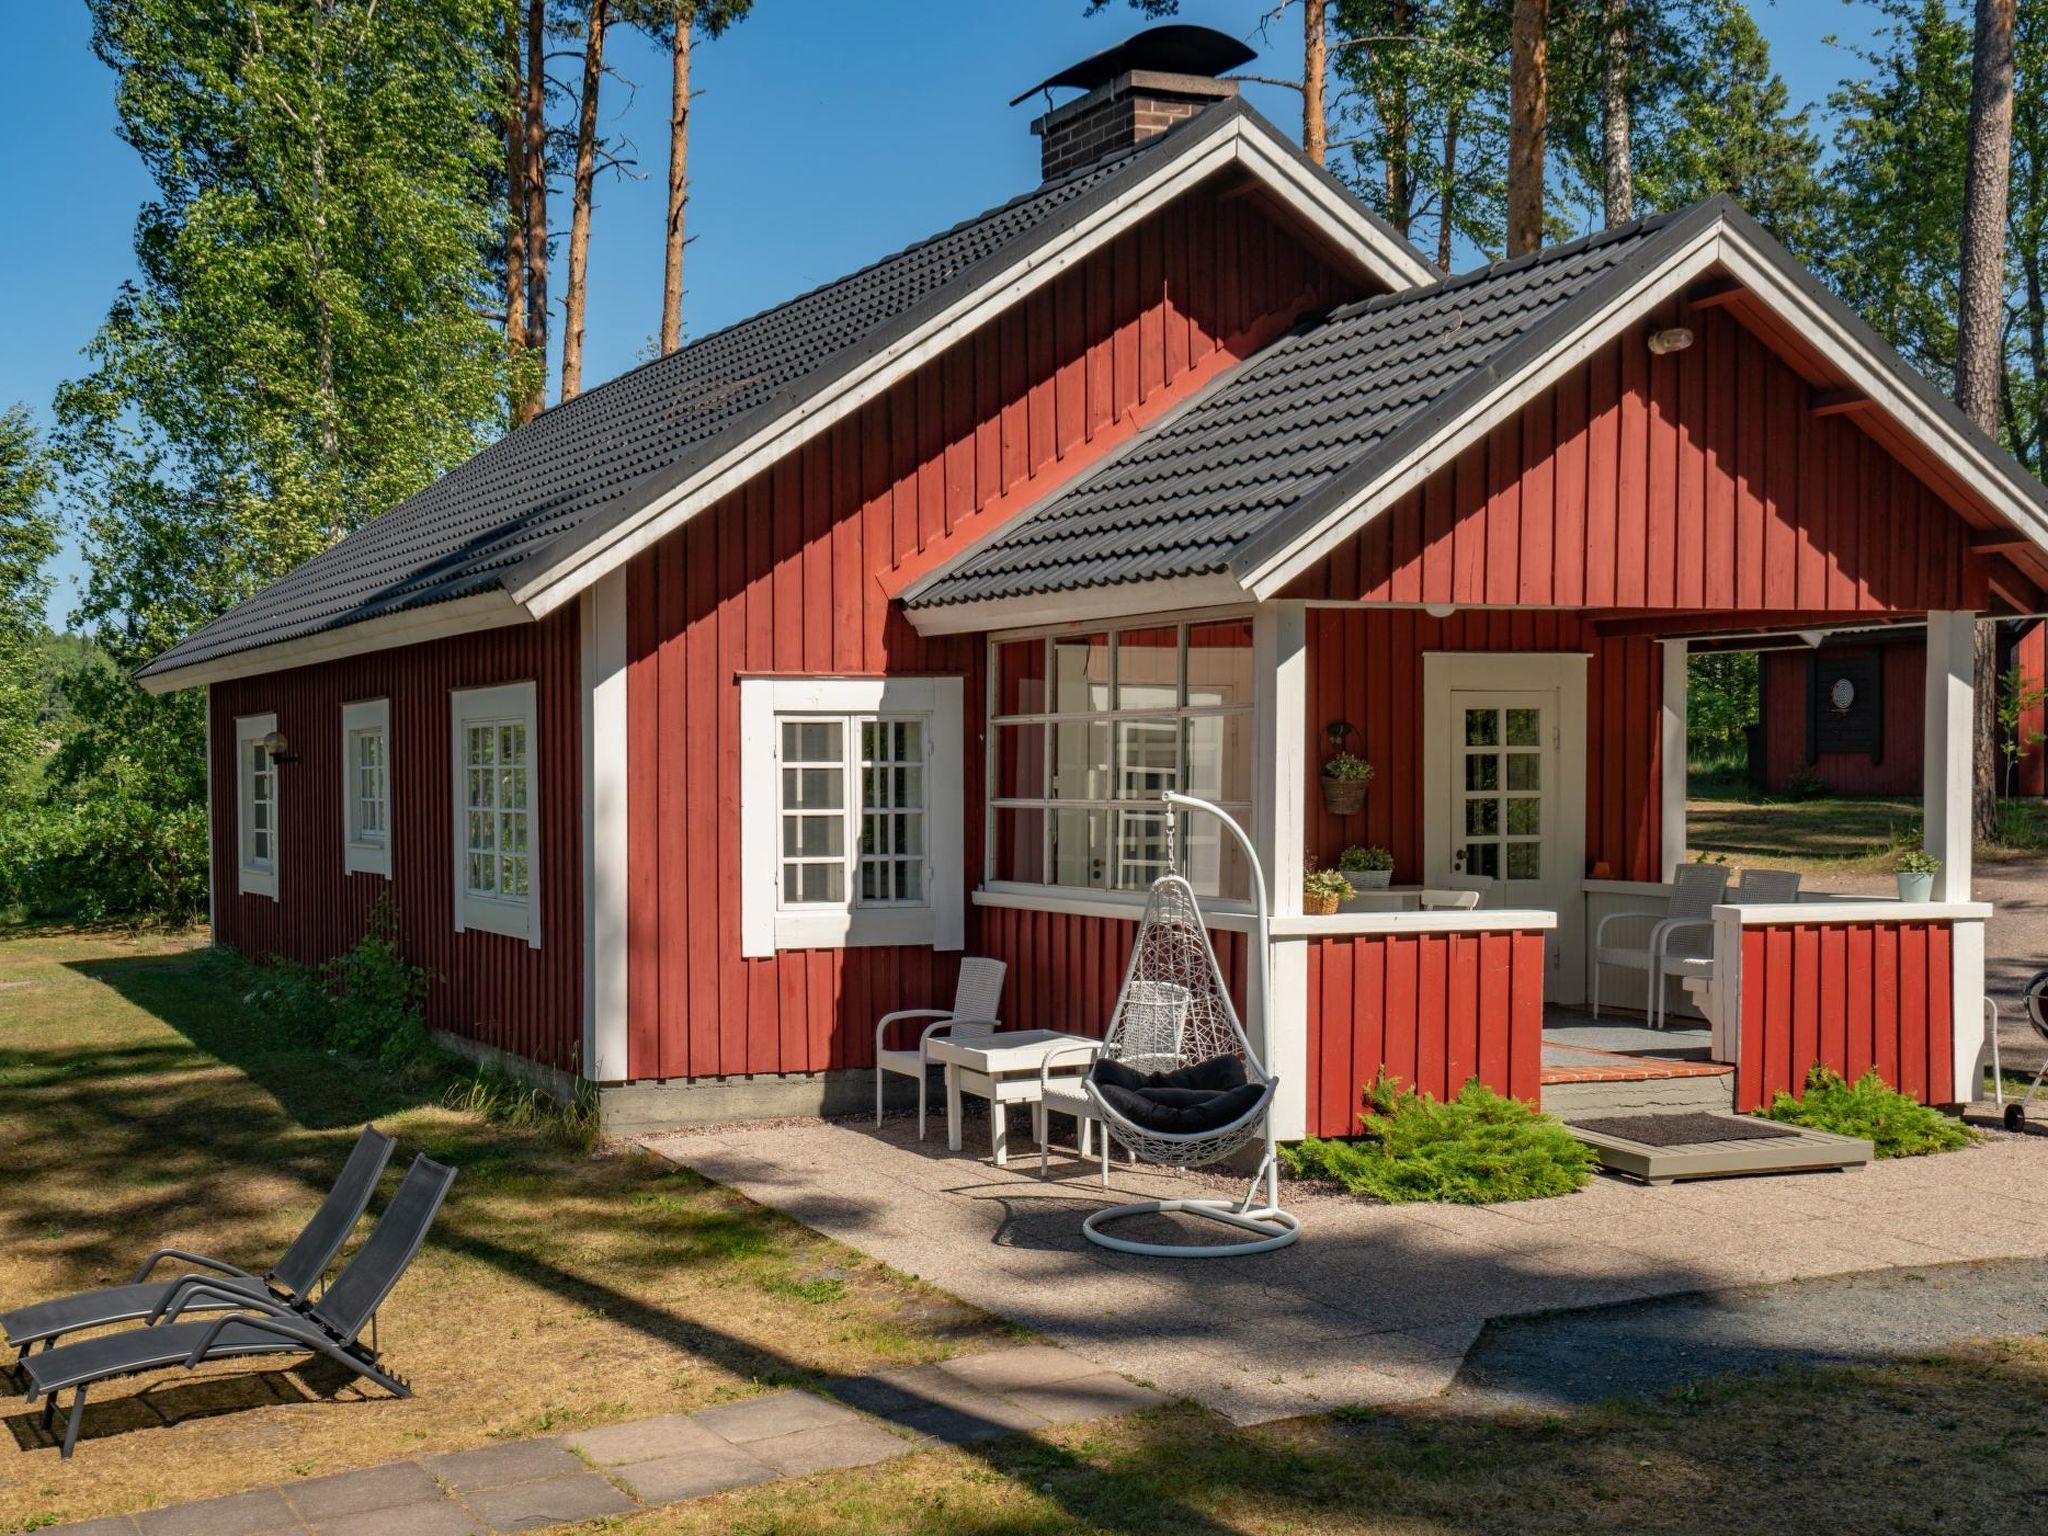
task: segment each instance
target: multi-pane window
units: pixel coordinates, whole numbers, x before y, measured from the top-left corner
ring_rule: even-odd
[[[1462,709],[1459,788],[1461,810],[1460,837],[1455,863],[1463,874],[1488,878],[1518,880],[1542,879],[1545,744],[1541,709],[1469,702]]]
[[[275,715],[241,717],[235,721],[238,891],[276,897],[280,834],[277,765],[271,756],[266,738],[276,730]]]
[[[464,752],[467,891],[470,895],[523,902],[529,896],[529,726],[521,719],[502,719],[465,723],[463,734]]]
[[[539,804],[533,684],[523,683],[457,693],[453,696],[456,888],[459,928],[482,928],[540,944],[536,819]]]
[[[781,798],[780,904],[785,907],[826,904],[859,906],[922,905],[927,901],[926,780],[926,730],[922,717],[860,716],[831,717],[785,716],[778,718]]]
[[[390,782],[388,701],[380,699],[343,705],[342,810],[346,868],[350,871],[390,875]]]
[[[1160,803],[1163,792],[1176,789],[1219,804],[1241,821],[1248,819],[1252,794],[1252,626],[1248,618],[1198,623],[1158,624],[996,643],[993,648],[994,698],[989,751],[993,794],[991,868],[995,881],[1138,892],[1177,865],[1203,895],[1248,896],[1248,877],[1238,850],[1209,818],[1170,815]]]
[[[962,681],[935,677],[837,678],[743,678],[741,686],[741,948],[751,958],[791,949],[900,944],[959,949],[965,932],[962,832]]]

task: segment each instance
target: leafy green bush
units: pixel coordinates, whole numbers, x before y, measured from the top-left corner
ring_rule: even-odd
[[[1400,1088],[1383,1071],[1365,1093],[1367,1109],[1358,1140],[1308,1139],[1281,1152],[1287,1167],[1296,1177],[1331,1180],[1351,1191],[1392,1203],[1423,1201],[1478,1204],[1563,1195],[1585,1186],[1595,1165],[1592,1153],[1558,1122],[1518,1100],[1497,1095],[1472,1078],[1450,1102]]]
[[[355,946],[325,967],[325,989],[331,1002],[329,1040],[335,1048],[356,1056],[373,1057],[390,1067],[404,1067],[429,1049],[424,1022],[424,1005],[429,979],[428,972],[407,962],[399,948],[395,910],[387,894],[374,905],[365,933]]]
[[[1809,1072],[1805,1096],[1800,1099],[1781,1091],[1767,1108],[1759,1112],[1764,1118],[1870,1140],[1879,1158],[1922,1155],[1958,1149],[1975,1141],[1975,1134],[1960,1123],[1886,1085],[1873,1067],[1853,1084],[1817,1062]]]
[[[154,805],[137,795],[117,791],[96,799],[10,805],[0,817],[0,903],[32,916],[98,922],[113,919],[144,919],[179,924],[195,921],[205,912],[207,871],[206,816],[204,804]]]

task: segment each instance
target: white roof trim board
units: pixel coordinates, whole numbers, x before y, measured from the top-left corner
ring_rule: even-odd
[[[1252,177],[1376,281],[1396,287],[1428,282],[1437,274],[1424,258],[1241,101],[1228,100],[1117,158],[1087,167],[856,274],[714,335],[554,409],[455,470],[413,500],[439,496],[442,511],[408,524],[397,508],[157,658],[139,676],[154,693],[405,642],[416,617],[476,601],[478,614],[511,605],[510,619],[543,617],[893,383],[974,327],[1036,289],[1196,182],[1233,166]],[[838,288],[865,279],[885,279],[967,232],[1000,228],[1012,213],[1042,204],[1046,213],[878,323],[713,435],[682,443],[679,456],[602,496],[602,460],[616,426],[604,416],[607,391],[652,389],[653,371],[716,343],[746,362],[750,328],[786,326],[808,305],[830,304]],[[538,449],[532,507],[492,480],[484,463],[541,442],[534,429],[546,423],[553,441]],[[567,507],[565,528],[537,544],[527,529],[548,524],[553,507]],[[664,426],[708,405],[691,396],[665,406]],[[322,615],[320,586],[338,580],[351,594]],[[465,494],[494,498],[472,514],[463,510]],[[440,632],[439,620],[420,620],[417,630]]]

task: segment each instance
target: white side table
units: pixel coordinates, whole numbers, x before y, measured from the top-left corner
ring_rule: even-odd
[[[1032,1106],[1034,1138],[1042,1145],[1046,1136],[1045,1112],[1040,1102],[1040,1077],[1043,1058],[1052,1050],[1078,1046],[1099,1048],[1101,1042],[1091,1037],[1046,1030],[1026,1030],[958,1040],[935,1035],[926,1045],[928,1058],[944,1065],[949,1151],[961,1151],[960,1111],[963,1092],[989,1100],[993,1158],[998,1167],[1007,1164],[1006,1116],[1010,1103],[1028,1103]],[[1059,1075],[1077,1078],[1085,1074],[1085,1062],[1075,1059],[1075,1071]]]

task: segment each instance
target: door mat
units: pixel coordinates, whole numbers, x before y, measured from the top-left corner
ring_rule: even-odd
[[[1571,1122],[1579,1128],[1655,1147],[1671,1147],[1704,1143],[1777,1138],[1797,1135],[1794,1129],[1751,1117],[1695,1112],[1682,1112],[1608,1117]]]

